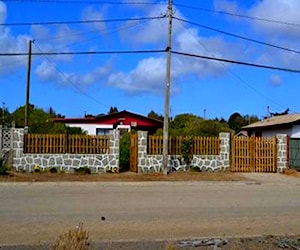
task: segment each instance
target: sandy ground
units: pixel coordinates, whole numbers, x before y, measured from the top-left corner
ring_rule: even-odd
[[[151,242],[148,249],[166,249],[166,244],[178,246],[174,241],[181,239],[198,239],[216,237],[226,238],[237,237],[271,235],[280,235],[284,236],[300,234],[300,179],[276,174],[248,174],[242,176],[245,180],[239,181],[192,181],[174,182],[170,181],[152,182],[23,182],[0,182],[0,246],[7,246],[35,244],[41,245],[53,243],[60,234],[69,230],[81,222],[89,233],[91,241],[97,243],[97,249],[119,249],[116,244],[120,243],[123,249],[147,249],[147,242]],[[262,244],[262,238],[258,238],[257,244]],[[280,244],[271,238],[274,246]],[[235,243],[241,243],[239,238]]]

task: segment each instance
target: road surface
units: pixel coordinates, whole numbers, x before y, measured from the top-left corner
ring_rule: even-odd
[[[260,235],[291,235],[300,233],[300,180],[292,177],[287,177],[282,181],[258,181],[220,182],[97,182],[90,183],[82,182],[47,183],[0,183],[0,245],[35,244],[42,244],[48,242],[54,242],[58,235],[82,222],[84,227],[89,233],[91,240],[132,240],[175,239],[220,236],[233,237]],[[289,182],[287,178],[291,178]]]

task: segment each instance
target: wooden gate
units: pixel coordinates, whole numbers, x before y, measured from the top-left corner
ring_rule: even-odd
[[[292,168],[297,169],[295,170],[300,170],[300,138],[289,138],[288,146],[289,156],[289,167]]]
[[[137,133],[131,133],[130,136],[130,172],[138,172],[138,137]]]
[[[233,136],[231,140],[231,172],[277,172],[277,158],[276,154],[277,152],[277,148],[276,137],[262,138],[264,137],[241,137]]]

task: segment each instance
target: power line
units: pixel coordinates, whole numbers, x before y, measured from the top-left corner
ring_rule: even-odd
[[[242,65],[247,66],[255,67],[260,68],[275,70],[283,71],[287,72],[296,73],[300,73],[300,70],[292,69],[285,68],[267,65],[257,64],[239,61],[232,60],[219,58],[206,56],[199,55],[181,52],[172,50],[171,53],[184,56],[199,58],[203,59],[212,60],[229,63]]]
[[[100,102],[96,99],[93,97],[89,95],[80,88],[67,77],[65,75],[50,59],[43,53],[39,46],[34,43],[35,47],[44,55],[45,59],[53,65],[55,70],[59,73],[64,80],[70,83],[73,88],[74,88],[80,93],[92,100],[96,103],[97,103],[107,108],[109,107],[105,104]]]
[[[159,50],[139,50],[121,51],[123,50],[117,51],[119,50],[111,51],[89,51],[69,52],[33,52],[32,55],[35,56],[51,56],[49,55],[55,56],[74,55],[90,55],[109,54],[133,54],[152,53],[159,53],[166,52],[166,49],[161,49]],[[26,53],[0,53],[0,56],[28,56],[28,55],[27,51]]]
[[[177,20],[186,23],[191,24],[202,28],[207,29],[220,33],[234,37],[252,42],[262,45],[268,46],[271,47],[278,49],[295,53],[300,54],[300,51],[284,47],[268,43],[256,40],[257,39],[254,39],[239,35],[221,30],[211,27],[193,22],[183,19],[175,17],[173,18]]]
[[[70,24],[80,24],[99,23],[118,22],[137,21],[152,20],[166,18],[166,15],[160,15],[162,16],[151,17],[131,18],[108,19],[104,19],[102,20],[98,19],[94,20],[90,20],[72,21],[61,21],[41,22],[28,22],[10,23],[1,23],[0,25],[3,26],[24,26],[43,25],[51,25]]]
[[[207,12],[218,14],[228,15],[231,16],[248,19],[254,20],[267,22],[280,24],[292,26],[300,27],[300,24],[288,22],[271,19],[264,18],[251,16],[238,14],[237,13],[233,13],[222,11],[218,11],[210,9],[208,9],[200,7],[193,6],[181,4],[174,4],[174,6],[179,7],[202,11]]]
[[[221,65],[233,76],[238,80],[249,88],[263,97],[273,103],[281,107],[283,107],[284,106],[275,101],[248,83],[244,80],[237,74],[231,69],[228,66],[225,62],[220,62]],[[194,38],[194,36],[192,36],[203,48],[215,57],[217,57],[199,40]],[[186,32],[192,33],[187,29],[186,28],[183,24],[180,24],[188,31]]]
[[[167,3],[165,2],[155,2],[135,1],[128,1],[124,2],[120,1],[87,1],[77,0],[79,1],[73,0],[2,0],[2,2],[28,2],[45,3],[72,4],[106,4],[125,5],[156,5],[161,4],[165,5]]]

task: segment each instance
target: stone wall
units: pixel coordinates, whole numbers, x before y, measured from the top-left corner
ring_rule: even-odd
[[[230,168],[230,133],[220,133],[221,144],[220,155],[193,155],[193,158],[191,162],[191,166],[196,166],[202,170],[200,171],[216,171],[225,170]],[[147,155],[147,132],[138,131],[138,137],[138,172],[144,173],[153,172],[158,172],[162,171],[163,155]],[[187,170],[187,166],[181,162],[181,155],[169,155],[169,172],[171,169],[176,170]]]
[[[288,140],[288,136],[285,134],[278,134],[276,135],[277,141],[277,172],[283,172],[284,169],[288,168],[288,163],[289,159],[287,145]]]
[[[62,171],[70,173],[75,171],[75,169],[82,167],[89,167],[93,173],[106,172],[109,170],[118,172],[119,168],[119,130],[112,131],[109,135],[111,137],[110,142],[110,153],[104,154],[28,154],[23,152],[23,147],[24,129],[13,129],[13,168],[17,171],[21,171],[32,172],[36,168],[41,168],[42,170],[46,170],[51,168],[55,168],[59,171]]]

